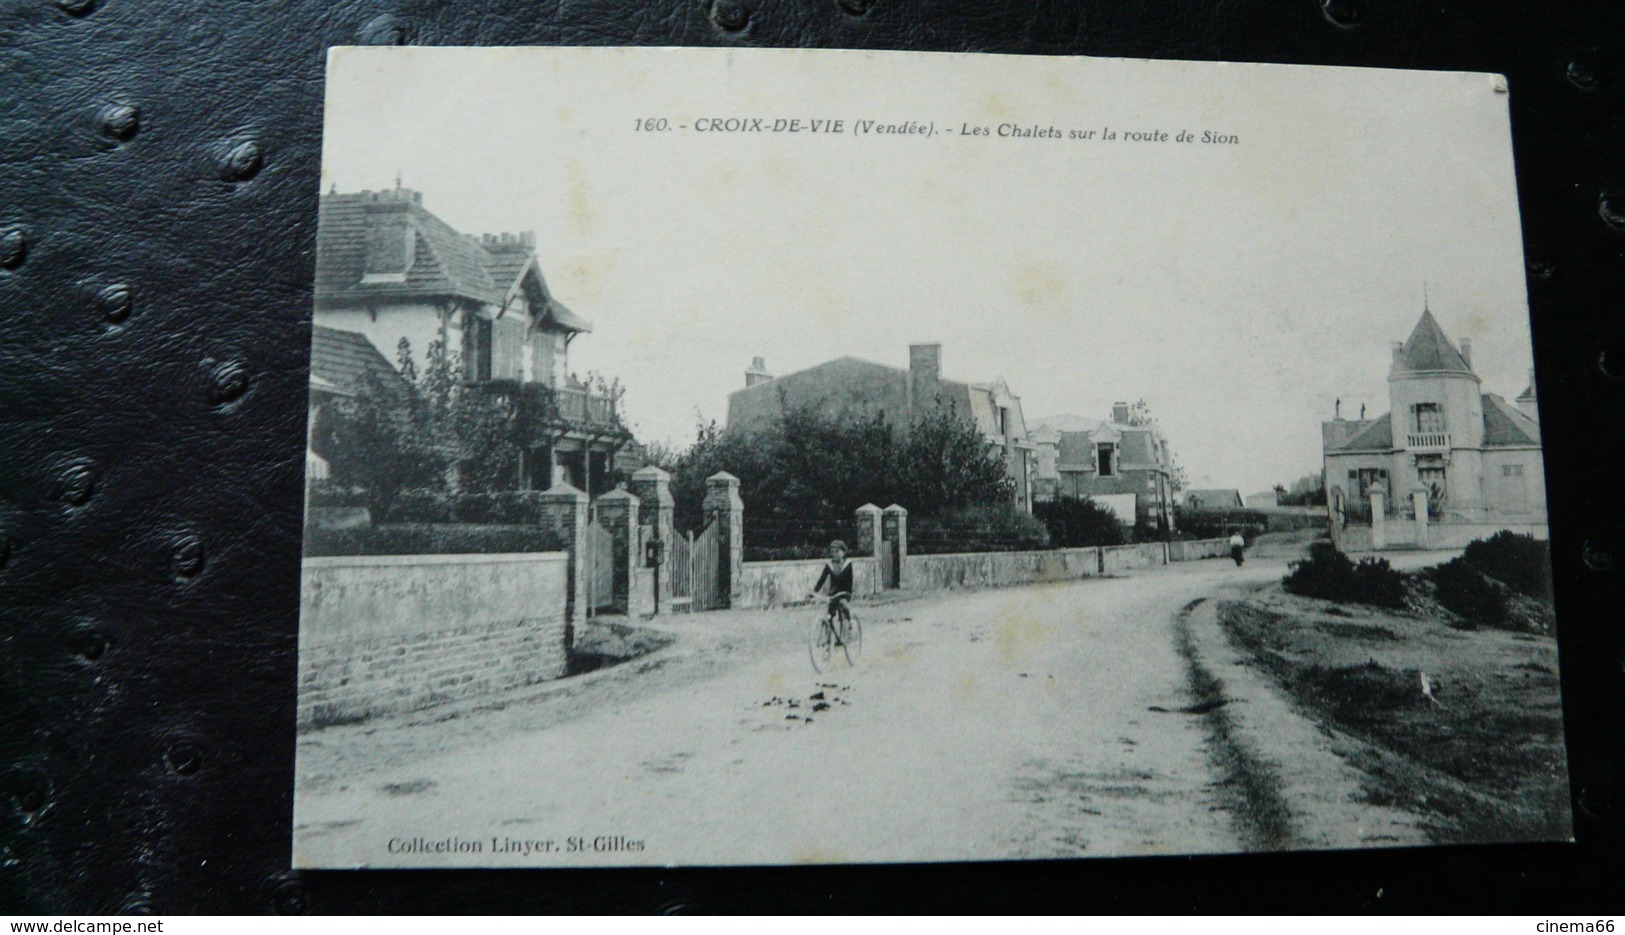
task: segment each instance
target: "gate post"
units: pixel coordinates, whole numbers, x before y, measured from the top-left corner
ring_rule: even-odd
[[[584,621],[586,597],[586,543],[588,494],[567,483],[559,483],[539,495],[549,523],[560,532],[568,550],[566,616],[566,649],[572,645],[576,627]]]
[[[612,602],[617,613],[630,613],[631,586],[640,554],[637,534],[640,503],[639,498],[624,489],[616,489],[600,496],[596,501],[597,521],[612,536],[613,573]]]
[[[645,538],[658,538],[664,545],[660,567],[649,571],[657,571],[655,584],[650,591],[654,606],[648,607],[647,612],[652,613],[670,609],[673,591],[674,498],[670,492],[671,475],[656,465],[648,465],[634,472],[631,477],[630,488],[640,502],[639,523],[646,529]],[[633,600],[636,607],[628,612],[644,613],[644,588],[640,585]],[[641,563],[640,555],[633,559],[635,567]]]
[[[856,509],[854,514],[856,529],[853,554],[871,556],[874,564],[873,588],[878,591],[889,586],[886,577],[887,564],[883,555],[884,545],[882,534],[882,513],[879,507],[871,503],[866,503]]]
[[[901,588],[906,586],[904,566],[908,554],[907,541],[907,510],[894,502],[882,511],[882,532],[884,545],[890,552],[892,563],[892,581],[886,583],[886,587]]]
[[[1369,490],[1369,501],[1371,509],[1372,546],[1374,550],[1382,550],[1387,546],[1385,525],[1386,521],[1385,490],[1379,482],[1371,486]]]
[[[1430,547],[1428,526],[1429,522],[1429,497],[1430,491],[1429,487],[1419,485],[1411,493],[1416,530],[1417,547],[1426,551]]]
[[[703,513],[709,521],[719,523],[718,590],[721,606],[730,607],[734,590],[742,575],[743,531],[743,504],[738,492],[739,484],[738,478],[724,471],[707,477],[706,490],[702,505]]]

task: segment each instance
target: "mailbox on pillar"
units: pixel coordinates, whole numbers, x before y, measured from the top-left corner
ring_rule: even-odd
[[[659,538],[650,538],[645,542],[644,553],[644,563],[646,567],[657,567],[662,564],[664,542]]]

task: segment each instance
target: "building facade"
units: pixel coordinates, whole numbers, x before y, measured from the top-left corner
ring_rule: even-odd
[[[1061,496],[1098,499],[1132,496],[1135,523],[1172,529],[1173,481],[1172,454],[1162,433],[1153,425],[1132,425],[1130,404],[1115,402],[1109,421],[1076,416],[1055,416],[1036,422],[1033,434],[1036,451],[1035,487],[1042,500]]]
[[[1484,392],[1472,365],[1470,340],[1452,343],[1426,307],[1407,341],[1394,343],[1388,379],[1390,411],[1373,419],[1348,420],[1337,411],[1333,420],[1321,423],[1327,501],[1352,521],[1369,520],[1373,491],[1382,491],[1377,503],[1386,516],[1415,516],[1413,494],[1424,493],[1430,522],[1543,527],[1547,521],[1543,459],[1533,380],[1514,406],[1499,395]]]
[[[625,461],[635,450],[611,392],[585,385],[569,371],[569,346],[593,326],[554,298],[539,268],[533,233],[462,235],[426,209],[420,192],[399,188],[391,191],[331,192],[321,197],[317,245],[314,325],[363,337],[393,366],[407,356],[419,374],[427,367],[430,348],[437,343],[458,361],[456,375],[466,392],[494,394],[513,400],[524,415],[524,445],[512,487],[544,489],[561,480],[594,492],[607,487],[614,472],[637,467]]]
[[[907,370],[846,356],[776,378],[767,372],[762,358],[755,358],[746,374],[746,386],[729,394],[728,427],[748,430],[771,426],[789,406],[816,405],[828,412],[862,417],[877,414],[904,433],[916,419],[930,414],[937,406],[943,406],[973,425],[1003,462],[1014,487],[1014,503],[1029,512],[1032,504],[1033,446],[1028,436],[1020,401],[1001,377],[989,383],[970,383],[942,378],[940,343],[910,345]]]

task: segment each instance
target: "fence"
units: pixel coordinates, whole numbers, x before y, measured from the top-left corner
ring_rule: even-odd
[[[855,540],[852,516],[793,519],[777,517],[753,517],[744,530],[744,561],[753,562],[824,558],[831,541],[845,541],[850,555],[867,555],[868,551],[859,551],[861,545]]]

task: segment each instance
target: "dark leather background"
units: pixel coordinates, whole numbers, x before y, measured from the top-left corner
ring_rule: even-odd
[[[1058,0],[400,0],[0,0],[0,895],[0,911],[317,912],[1030,909],[1106,912],[1350,911],[1593,912],[1625,908],[1621,794],[1625,676],[1622,672],[1620,437],[1625,406],[1625,129],[1625,11],[1615,4],[1372,0],[1198,0],[1062,2]],[[302,438],[325,47],[390,42],[422,44],[664,44],[857,47],[1272,61],[1505,72],[1509,77],[1547,455],[1579,844],[1333,854],[919,867],[453,873],[289,873]]]

